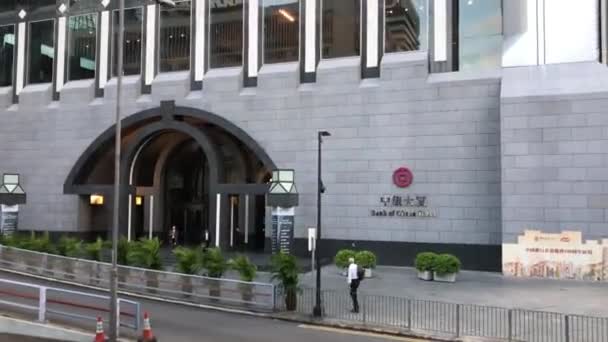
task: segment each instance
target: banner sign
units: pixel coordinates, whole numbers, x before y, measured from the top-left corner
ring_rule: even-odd
[[[545,233],[535,230],[526,230],[523,235],[519,236],[517,244],[503,244],[503,274],[518,277],[531,277],[586,280],[591,281],[608,281],[608,239],[583,241],[581,231],[566,231],[559,233]]]
[[[272,234],[271,245],[272,253],[275,254],[281,252],[288,254],[291,254],[294,236],[294,222],[295,208],[284,208],[276,207],[272,209]]]
[[[4,235],[8,235],[13,233],[13,232],[17,231],[18,221],[18,209],[19,211],[18,205],[11,206],[5,205],[0,205],[0,233]]]

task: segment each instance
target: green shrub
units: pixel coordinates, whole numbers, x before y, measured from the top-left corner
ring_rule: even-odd
[[[97,237],[96,241],[91,243],[88,243],[84,244],[84,253],[87,258],[94,261],[101,261],[102,259],[102,253],[104,246],[104,241],[101,237]]]
[[[141,238],[143,239],[132,243],[127,253],[127,263],[134,266],[144,268],[155,270],[162,270],[162,262],[160,254],[160,248],[161,244],[158,238],[150,239]]]
[[[443,275],[447,274],[458,273],[460,269],[461,265],[460,260],[456,257],[450,254],[441,254],[436,257],[434,263],[433,270],[439,275]]]
[[[42,236],[38,237],[35,236],[35,233],[32,232],[31,237],[27,240],[22,243],[22,247],[29,250],[37,252],[53,254],[57,252],[53,244],[50,239],[48,232],[44,232]]]
[[[203,267],[203,260],[202,251],[197,248],[180,247],[173,249],[173,253],[176,258],[176,270],[181,273],[192,275],[198,274]]]
[[[66,236],[62,236],[59,241],[57,248],[58,253],[63,256],[77,258],[82,256],[83,252],[82,241],[75,238]]]
[[[417,255],[415,261],[415,267],[418,271],[423,272],[429,271],[432,272],[434,267],[435,261],[438,255],[436,253],[430,252],[423,252],[418,254]]]
[[[242,281],[250,282],[254,280],[257,272],[257,266],[251,262],[247,256],[240,255],[235,258],[230,260],[229,264],[231,268],[238,272]]]
[[[364,268],[374,268],[376,267],[376,263],[377,261],[376,256],[373,252],[369,251],[361,251],[356,253],[355,258],[355,262],[360,266]]]
[[[347,249],[343,249],[339,251],[338,252],[334,258],[334,262],[338,268],[346,268],[350,265],[349,260],[351,258],[355,258],[356,254],[357,253],[353,250]]]
[[[135,242],[131,241],[129,241],[126,237],[122,236],[121,236],[118,242],[117,249],[117,263],[121,265],[129,265],[128,262],[128,256],[129,250],[133,247]],[[110,240],[109,247],[107,248],[112,248],[111,242]]]
[[[219,248],[209,248],[203,255],[203,263],[204,267],[207,271],[207,276],[214,278],[221,278],[228,267],[228,264],[224,258],[223,254]]]

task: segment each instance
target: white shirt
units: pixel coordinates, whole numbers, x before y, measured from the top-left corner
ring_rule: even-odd
[[[351,284],[351,281],[354,280],[358,279],[357,270],[358,268],[356,263],[351,263],[348,268],[348,270],[347,274],[348,274],[347,278],[348,284]]]

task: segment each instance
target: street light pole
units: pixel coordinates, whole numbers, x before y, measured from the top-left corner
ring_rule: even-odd
[[[322,181],[322,143],[323,137],[332,136],[328,131],[318,131],[318,171],[317,202],[317,226],[315,244],[315,253],[316,275],[316,299],[315,306],[313,310],[313,317],[322,317],[321,289],[321,272],[320,257],[321,235],[321,194],[325,192],[325,188]]]
[[[121,103],[123,68],[124,21],[124,0],[119,0],[119,8],[118,12],[119,18],[119,22],[117,52],[117,77],[115,123],[115,139],[114,180],[112,246],[112,263],[110,287],[111,296],[110,305],[110,341],[117,342],[119,326],[118,287],[118,274],[117,264],[119,221],[120,178],[121,133]]]
[[[118,338],[119,323],[118,288],[118,268],[117,263],[119,223],[120,177],[121,136],[121,112],[123,73],[124,18],[124,0],[118,0],[118,8],[119,22],[117,52],[117,79],[116,98],[115,121],[115,142],[114,177],[113,215],[112,238],[112,264],[110,282],[110,320],[109,335],[110,341],[116,342]],[[171,0],[155,0],[160,4],[175,7],[175,3]]]

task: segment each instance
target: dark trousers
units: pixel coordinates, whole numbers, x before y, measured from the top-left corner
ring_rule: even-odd
[[[358,279],[354,279],[351,281],[350,288],[350,295],[352,299],[353,305],[353,311],[355,312],[359,312],[359,305],[357,295],[357,291],[360,284],[360,282]]]

